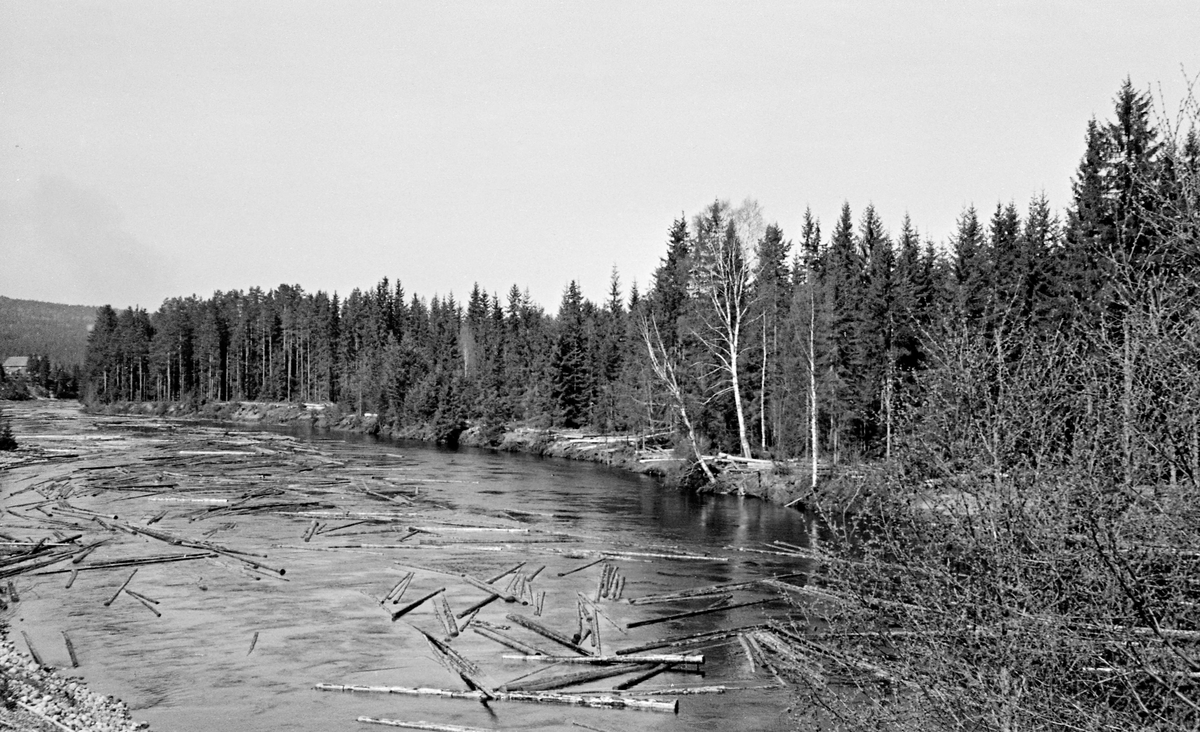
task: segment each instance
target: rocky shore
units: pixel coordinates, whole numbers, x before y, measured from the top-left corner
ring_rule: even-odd
[[[0,619],[0,727],[31,732],[83,732],[130,732],[148,729],[148,723],[133,721],[123,701],[93,693],[79,681],[42,667],[27,655],[19,652],[8,635],[8,629]]]

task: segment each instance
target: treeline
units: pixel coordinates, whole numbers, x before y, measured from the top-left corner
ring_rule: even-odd
[[[100,309],[87,349],[87,398],[102,402],[129,400],[192,401],[250,400],[335,402],[393,425],[429,425],[440,432],[467,421],[497,428],[515,422],[690,436],[698,454],[715,450],[762,456],[888,456],[899,436],[923,416],[923,374],[953,334],[980,338],[995,370],[1019,358],[1030,342],[1093,328],[1121,328],[1118,267],[1167,277],[1197,266],[1195,247],[1162,227],[1198,205],[1189,181],[1200,163],[1196,136],[1161,135],[1152,122],[1148,98],[1126,82],[1118,92],[1113,120],[1089,123],[1070,210],[1061,221],[1041,195],[1020,210],[1013,202],[982,212],[967,207],[945,247],[923,238],[907,217],[891,232],[870,205],[856,215],[847,203],[826,234],[810,211],[793,242],[750,201],[734,206],[718,201],[691,218],[681,215],[668,229],[665,254],[643,295],[634,284],[626,294],[615,270],[604,302],[590,302],[572,281],[551,316],[514,285],[502,296],[475,288],[464,303],[449,297],[426,300],[387,280],[343,298],[294,286],[168,300],[157,311]]]

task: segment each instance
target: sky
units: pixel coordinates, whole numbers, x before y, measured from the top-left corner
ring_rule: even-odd
[[[1200,8],[1194,0],[1122,2],[708,2],[606,2],[122,1],[0,0],[0,296],[67,303],[155,309],[168,297],[290,284],[344,295],[387,278],[414,294],[466,297],[474,283],[503,296],[514,283],[553,313],[569,280],[577,280],[588,298],[603,301],[614,267],[626,292],[634,280],[643,290],[662,256],[670,223],[718,199],[755,199],[789,239],[797,236],[807,207],[829,231],[844,201],[856,216],[871,203],[894,233],[907,213],[925,238],[944,243],[967,204],[989,214],[1000,201],[1023,208],[1040,192],[1060,211],[1067,206],[1088,119],[1111,117],[1113,95],[1126,77],[1174,110],[1200,65]]]

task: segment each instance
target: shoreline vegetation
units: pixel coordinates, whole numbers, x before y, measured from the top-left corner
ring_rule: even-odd
[[[693,456],[670,448],[662,435],[599,434],[580,429],[516,426],[498,430],[463,424],[451,433],[439,433],[430,426],[383,426],[376,415],[343,414],[334,404],[303,404],[247,402],[209,403],[196,407],[179,403],[126,402],[90,406],[88,410],[98,414],[134,415],[225,422],[241,427],[263,425],[376,435],[393,439],[422,441],[431,444],[446,444],[595,463],[657,478],[670,487],[691,487],[701,492],[747,496],[802,509],[816,500],[809,471],[811,466],[803,461],[748,460],[724,454],[706,456],[716,480],[699,481]],[[849,482],[857,486],[865,482],[860,469],[841,480],[826,480],[819,488],[826,502],[837,503],[835,496],[847,496],[844,485]],[[829,466],[820,466],[821,474],[828,478]]]

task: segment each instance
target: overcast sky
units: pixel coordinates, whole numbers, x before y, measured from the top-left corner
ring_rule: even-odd
[[[1195,0],[1172,2],[482,2],[76,2],[0,0],[0,293],[10,297],[155,309],[165,297],[287,283],[344,294],[387,277],[422,295],[467,294],[473,282],[502,294],[515,282],[552,312],[571,278],[593,299],[602,299],[614,264],[624,283],[645,284],[661,256],[670,223],[716,199],[753,199],[794,238],[807,205],[820,217],[827,233],[844,199],[857,215],[872,201],[892,232],[907,211],[923,234],[943,242],[965,204],[990,211],[999,200],[1024,205],[1040,190],[1063,209],[1090,116],[1109,117],[1112,97],[1125,76],[1176,106],[1184,87],[1183,71],[1200,72],[1200,7]]]

